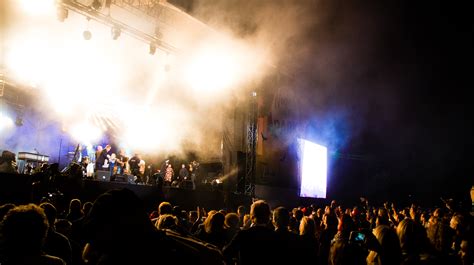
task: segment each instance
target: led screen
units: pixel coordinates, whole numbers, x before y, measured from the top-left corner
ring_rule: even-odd
[[[309,141],[299,138],[300,150],[302,158],[301,163],[301,171],[300,169],[301,176],[300,197],[322,198],[326,198],[327,180],[327,148]]]

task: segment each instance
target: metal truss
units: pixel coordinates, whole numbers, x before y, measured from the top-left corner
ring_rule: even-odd
[[[252,92],[250,96],[249,102],[247,118],[247,140],[246,161],[245,190],[245,194],[252,197],[255,197],[255,185],[256,163],[256,158],[257,136],[257,96],[256,92]]]
[[[0,97],[3,97],[5,88],[5,80],[3,72],[0,72]]]
[[[83,1],[79,0],[62,0],[58,2],[58,8],[64,8],[85,16],[86,18],[95,20],[103,24],[113,27],[118,27],[124,32],[138,39],[150,44],[156,45],[156,47],[168,53],[176,52],[178,50],[174,46],[164,40],[162,35],[158,32],[154,32],[154,34],[148,33],[141,29],[136,28],[126,23],[126,22],[110,16],[110,12],[106,14],[105,10],[110,10],[111,5],[135,10],[135,14],[149,15],[150,20],[155,20],[160,15],[171,13],[171,7],[160,3],[163,1],[141,0],[109,0],[101,1],[95,0],[98,4],[94,6],[94,4],[88,5]],[[163,20],[170,17],[169,15],[165,16],[162,16],[160,20]],[[154,21],[149,22],[151,23],[158,24]],[[167,20],[168,24],[172,22]]]

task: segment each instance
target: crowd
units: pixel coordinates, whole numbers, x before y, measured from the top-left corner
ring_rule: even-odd
[[[472,214],[457,207],[453,201],[446,201],[446,207],[432,209],[424,209],[414,204],[409,207],[397,208],[395,204],[386,203],[380,207],[370,206],[367,200],[357,206],[346,208],[334,201],[329,205],[320,207],[314,205],[289,209],[280,206],[273,209],[264,200],[255,200],[250,207],[242,205],[235,209],[216,209],[207,211],[201,207],[188,211],[168,202],[161,202],[154,211],[147,214],[140,199],[130,189],[110,190],[101,195],[93,202],[82,203],[79,199],[71,199],[68,210],[59,213],[54,203],[44,200],[36,204],[21,205],[3,204],[0,208],[0,264],[168,264],[281,264],[290,262],[326,265],[363,264],[374,265],[399,264],[403,265],[420,264],[436,264],[473,265]]]

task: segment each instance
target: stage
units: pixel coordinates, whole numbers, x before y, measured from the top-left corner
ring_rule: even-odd
[[[221,209],[225,208],[235,211],[238,206],[244,203],[248,208],[251,203],[252,199],[247,196],[233,192],[216,189],[210,186],[199,186],[194,190],[167,186],[163,187],[152,185],[130,184],[128,182],[104,181],[81,179],[77,180],[67,180],[57,187],[58,193],[48,187],[38,185],[33,185],[34,179],[33,175],[15,174],[8,174],[0,173],[0,204],[9,202],[17,204],[23,204],[31,202],[38,203],[43,197],[47,197],[51,194],[50,199],[56,201],[59,208],[63,208],[67,207],[67,202],[72,198],[79,198],[83,203],[87,201],[93,202],[99,195],[109,190],[126,188],[131,190],[143,201],[145,208],[148,212],[155,210],[161,201],[167,201],[186,210],[195,210],[197,206],[203,207],[207,210],[214,209]]]

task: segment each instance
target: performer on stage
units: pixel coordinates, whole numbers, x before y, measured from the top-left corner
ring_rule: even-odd
[[[105,170],[109,169],[109,161],[111,153],[110,154],[111,148],[111,146],[110,145],[106,145],[105,149],[104,149],[101,151],[99,156],[96,161],[96,170]],[[99,148],[98,149],[99,151]]]
[[[174,174],[174,171],[171,164],[168,164],[167,168],[166,169],[164,180],[164,184],[169,185],[172,183]]]
[[[128,159],[125,154],[125,152],[122,148],[121,150],[120,148],[119,153],[116,157],[116,164],[115,164],[117,168],[116,170],[116,174],[122,174],[126,173],[123,171],[126,169],[126,165],[125,164]]]
[[[103,147],[100,145],[98,145],[95,153],[95,157],[94,161],[95,165],[95,170],[97,170],[101,169],[102,166],[104,162],[103,160],[102,162],[100,156],[103,150]]]
[[[116,159],[116,155],[117,154],[113,153],[109,156],[108,155],[109,167],[109,171],[111,176],[115,174],[116,170],[115,172],[116,168],[115,168],[117,157]]]
[[[194,161],[189,164],[189,173],[192,184],[192,188],[193,190],[196,189],[195,181],[196,177],[196,170],[195,166],[197,166],[198,168],[199,164],[195,161]]]
[[[165,183],[165,178],[166,170],[168,166],[169,162],[169,160],[165,160],[161,165],[160,170],[160,175],[164,185],[171,184],[169,183]]]
[[[142,159],[140,159],[139,164],[140,183],[144,184],[145,182],[146,184],[146,175],[145,177],[146,164],[144,160]]]
[[[178,185],[181,187],[187,180],[188,182],[189,176],[189,171],[187,169],[185,164],[182,164],[181,167],[180,171],[179,169],[178,180]]]
[[[131,157],[128,162],[130,167],[131,174],[136,177],[135,182],[135,183],[139,184],[138,183],[142,182],[140,174],[140,159],[141,161],[139,154],[135,153],[134,156]]]

